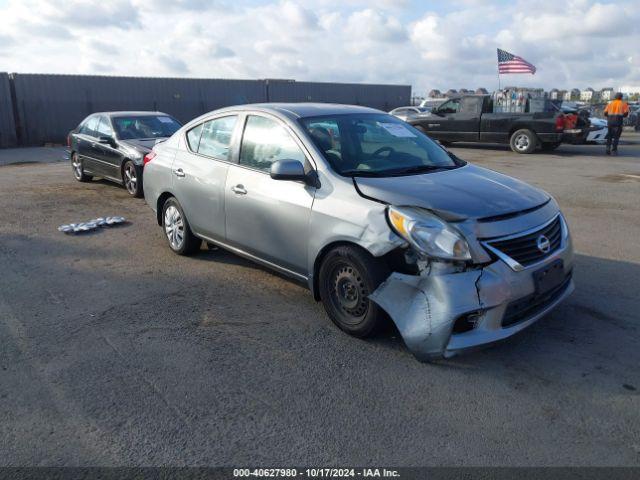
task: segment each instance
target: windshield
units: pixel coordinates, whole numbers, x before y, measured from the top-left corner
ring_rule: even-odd
[[[113,122],[118,138],[123,140],[134,139],[152,139],[169,137],[175,133],[181,126],[176,120],[171,117],[164,115],[153,116],[153,115],[114,117]]]
[[[336,172],[346,176],[382,176],[403,175],[454,168],[465,164],[425,135],[408,124],[390,115],[373,113],[371,114],[353,114],[317,117],[302,119],[302,123],[312,140]]]

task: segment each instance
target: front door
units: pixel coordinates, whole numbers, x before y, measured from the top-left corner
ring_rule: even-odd
[[[105,116],[101,116],[97,128],[97,137],[98,141],[94,142],[94,153],[96,160],[102,164],[101,167],[105,175],[114,179],[118,180],[122,179],[120,170],[122,157],[115,144],[115,136],[109,118]],[[100,138],[109,138],[113,140],[113,143],[100,142]]]
[[[438,114],[430,117],[429,123],[438,124],[434,137],[441,140],[450,141],[478,141],[479,137],[480,107],[483,102],[476,97],[463,97],[449,100],[438,107]]]
[[[309,169],[309,164],[298,140],[288,128],[278,120],[267,116],[247,115],[237,165],[230,165],[225,188],[226,208],[226,235],[229,244],[274,264],[307,277],[307,254],[310,215],[316,188],[297,181],[272,180],[269,173],[271,164],[278,160],[299,160]]]

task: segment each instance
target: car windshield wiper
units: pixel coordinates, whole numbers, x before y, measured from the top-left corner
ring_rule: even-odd
[[[374,177],[380,176],[380,175],[385,172],[378,171],[362,170],[354,169],[350,169],[352,170],[344,170],[340,172],[342,175],[349,176]]]
[[[400,169],[396,169],[384,170],[378,173],[388,175],[400,175],[416,173],[427,172],[442,170],[448,170],[458,168],[458,165],[417,165],[419,166],[408,167]]]

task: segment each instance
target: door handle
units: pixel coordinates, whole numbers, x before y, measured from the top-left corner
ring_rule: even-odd
[[[178,169],[173,170],[173,173],[178,177],[185,177],[185,174],[182,168],[178,168]]]
[[[239,184],[237,185],[232,187],[231,190],[235,193],[239,195],[243,195],[247,194],[247,190],[245,189],[243,185]]]

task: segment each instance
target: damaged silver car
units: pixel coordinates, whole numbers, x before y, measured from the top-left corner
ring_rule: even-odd
[[[391,317],[411,352],[421,360],[447,357],[508,338],[547,314],[572,292],[573,251],[568,227],[555,200],[544,192],[515,179],[462,161],[419,131],[392,116],[370,108],[324,104],[267,104],[237,106],[211,112],[189,123],[145,157],[144,192],[171,249],[181,255],[194,253],[205,240],[305,282],[339,328],[358,337],[367,337]]]

